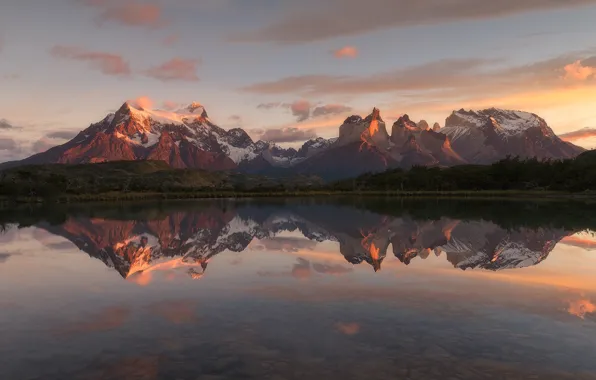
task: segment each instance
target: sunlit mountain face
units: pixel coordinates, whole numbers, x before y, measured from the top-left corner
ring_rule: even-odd
[[[596,226],[594,205],[579,202],[547,201],[415,200],[363,198],[298,199],[32,206],[1,210],[0,225],[0,379],[141,379],[262,378],[391,379],[395,377],[433,379],[533,378],[554,379],[596,378],[592,347],[596,337],[596,257],[592,248]]]

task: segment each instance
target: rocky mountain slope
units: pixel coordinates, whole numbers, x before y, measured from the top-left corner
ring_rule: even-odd
[[[126,102],[117,111],[82,131],[71,141],[20,161],[0,164],[0,169],[29,164],[64,163],[73,164],[125,160],[161,160],[176,168],[189,168],[215,171],[234,170],[255,174],[299,174],[318,175],[326,179],[338,179],[352,177],[368,172],[376,172],[391,168],[409,168],[415,165],[434,166],[451,166],[463,164],[487,164],[509,156],[548,158],[572,158],[583,150],[559,139],[542,119],[535,115],[523,112],[492,109],[477,112],[459,110],[448,117],[444,129],[435,123],[432,129],[426,121],[414,122],[406,115],[401,116],[392,126],[390,135],[379,110],[375,108],[366,118],[355,115],[347,118],[339,128],[339,137],[332,139],[317,138],[307,141],[298,149],[281,147],[269,142],[252,140],[244,130],[237,128],[226,131],[211,121],[204,107],[197,102],[175,112],[147,109]]]
[[[469,163],[482,164],[492,163],[507,156],[524,158],[555,159],[573,158],[584,150],[570,143],[562,141],[547,124],[545,120],[534,114],[525,112],[504,110],[492,108],[476,112],[461,110],[453,112],[446,120],[445,127],[439,131],[450,139],[452,147]]]

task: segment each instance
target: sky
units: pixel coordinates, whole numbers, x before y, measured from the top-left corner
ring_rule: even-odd
[[[61,143],[118,108],[123,102],[143,97],[154,108],[178,109],[196,100],[205,106],[212,121],[224,128],[243,127],[254,139],[273,136],[281,143],[294,144],[315,136],[334,137],[345,118],[356,113],[365,117],[375,107],[380,108],[382,116],[389,124],[406,112],[412,119],[442,124],[453,110],[495,107],[529,111],[544,117],[554,131],[582,147],[596,148],[596,16],[596,0],[501,0],[497,2],[470,0],[300,0],[2,0],[0,18],[0,161],[25,157]]]

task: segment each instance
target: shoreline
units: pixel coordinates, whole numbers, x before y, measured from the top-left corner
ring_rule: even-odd
[[[223,199],[279,198],[334,197],[338,196],[359,197],[423,198],[485,199],[500,200],[525,200],[530,199],[534,201],[545,200],[596,200],[596,192],[569,193],[563,192],[533,191],[505,190],[494,191],[490,190],[474,191],[345,191],[295,191],[273,192],[238,192],[228,191],[187,193],[183,192],[177,193],[156,193],[144,192],[136,193],[132,192],[128,193],[116,192],[97,194],[63,195],[52,197],[0,197],[0,206],[15,204],[59,204],[97,202],[112,202],[153,200],[157,201],[178,200]]]

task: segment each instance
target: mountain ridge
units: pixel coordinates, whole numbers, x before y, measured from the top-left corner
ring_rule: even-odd
[[[584,150],[558,138],[543,119],[534,114],[518,111],[501,110],[494,108],[478,111],[455,110],[447,119],[443,129],[436,122],[431,129],[427,121],[413,122],[407,114],[402,115],[392,126],[390,136],[379,109],[375,108],[366,118],[356,115],[348,117],[340,127],[338,138],[326,139],[319,137],[307,141],[299,148],[283,148],[271,142],[255,141],[241,128],[223,129],[211,121],[205,108],[198,101],[176,111],[152,110],[126,102],[116,112],[91,125],[68,142],[22,160],[0,164],[0,170],[30,164],[64,163],[73,164],[128,160],[160,160],[175,168],[186,168],[216,171],[229,170],[270,175],[277,173],[319,175],[328,180],[342,179],[393,168],[409,168],[413,166],[454,166],[468,163],[477,164],[490,164],[508,156],[535,157],[542,159],[558,159],[573,158]]]

